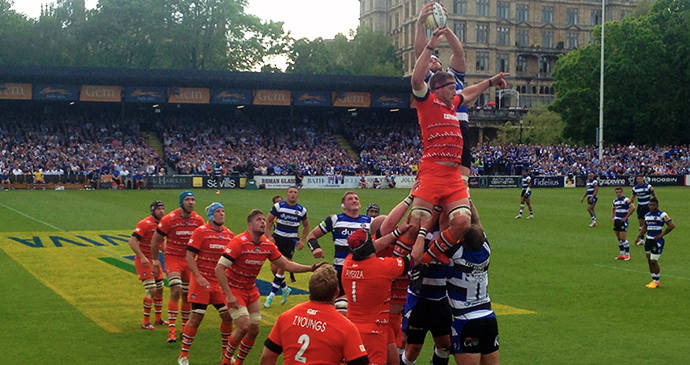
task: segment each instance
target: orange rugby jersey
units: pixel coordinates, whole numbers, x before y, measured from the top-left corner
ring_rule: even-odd
[[[186,250],[188,242],[196,228],[204,225],[204,220],[198,213],[192,212],[190,218],[184,218],[180,216],[179,208],[171,212],[162,218],[157,228],[157,232],[167,238],[166,247],[164,252],[166,256],[172,256],[185,259],[186,255]]]
[[[462,153],[464,142],[456,112],[456,108],[462,101],[462,96],[456,95],[453,100],[451,109],[433,94],[429,91],[426,97],[422,98],[415,97],[419,122],[424,144],[424,151],[420,162],[435,161],[449,161],[462,163]]]
[[[215,231],[210,224],[205,224],[194,230],[193,234],[188,243],[187,250],[193,252],[197,255],[196,263],[202,276],[209,281],[217,282],[217,278],[215,274],[215,268],[218,262],[229,242],[233,239],[234,235],[231,230],[224,226],[222,227],[222,231]]]
[[[279,316],[265,343],[266,347],[276,353],[284,352],[284,365],[295,365],[307,363],[317,365],[338,365],[342,363],[343,359],[347,362],[362,358],[367,355],[357,328],[352,322],[340,314],[331,304],[319,303],[309,301],[297,305]]]
[[[260,244],[253,243],[250,232],[246,231],[241,234],[233,238],[224,250],[222,257],[233,262],[226,270],[230,288],[235,288],[243,290],[250,290],[256,286],[256,279],[266,259],[273,261],[279,259],[282,255],[274,243],[269,240],[266,236],[262,235]]]
[[[151,249],[151,240],[153,236],[156,231],[158,224],[152,216],[150,216],[139,221],[132,235],[139,241],[139,245],[141,250],[144,255],[148,260],[152,260]]]
[[[390,294],[391,285],[393,280],[407,271],[409,263],[408,258],[394,257],[373,257],[358,261],[352,259],[352,254],[345,259],[342,274],[342,284],[348,299],[347,317],[356,325],[361,333],[374,333],[382,331],[380,326],[388,323],[389,304],[387,300]]]

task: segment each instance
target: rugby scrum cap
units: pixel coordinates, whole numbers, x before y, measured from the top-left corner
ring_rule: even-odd
[[[157,200],[153,202],[152,202],[150,206],[150,211],[153,213],[157,207],[165,206],[164,205],[163,201]]]
[[[195,197],[193,196],[195,196],[193,192],[189,190],[188,190],[181,192],[179,199],[179,203],[180,207],[183,207],[183,203],[185,198],[189,196]]]
[[[368,230],[363,229],[359,229],[348,237],[348,245],[353,255],[353,259],[358,260],[362,260],[368,257],[376,252],[375,247],[372,240],[371,235]]]
[[[216,210],[219,209],[224,209],[224,207],[221,203],[217,202],[215,202],[206,207],[206,212],[207,216],[210,221],[213,221],[213,217]]]
[[[366,210],[367,214],[370,210],[373,210],[377,212],[381,211],[380,210],[379,206],[375,203],[372,203],[368,205]]]

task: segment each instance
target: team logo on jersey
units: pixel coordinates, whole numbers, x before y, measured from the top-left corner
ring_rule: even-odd
[[[366,229],[368,228],[366,224],[365,223],[361,223],[363,224],[360,224],[360,226],[362,229]]]
[[[189,225],[189,221],[187,220],[186,219],[184,224],[186,225]]]
[[[258,246],[255,246],[255,251],[256,253],[260,253],[260,250]]]
[[[197,296],[193,293],[191,295],[192,300],[193,299]]]
[[[218,236],[219,239],[222,239],[223,238],[223,234],[221,233],[219,233]]]
[[[477,338],[473,338],[469,337],[464,340],[463,345],[466,347],[474,347],[479,345],[479,341]]]
[[[361,352],[365,352],[366,350],[364,345],[362,344],[360,344],[359,347]]]
[[[313,309],[309,309],[308,308],[307,313],[311,315],[316,315],[318,311],[318,310]]]

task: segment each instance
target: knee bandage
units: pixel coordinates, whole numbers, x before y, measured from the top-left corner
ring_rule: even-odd
[[[650,260],[658,261],[661,255],[662,254],[650,254]]]
[[[153,291],[156,287],[155,282],[153,279],[147,279],[143,281],[142,282],[142,283],[145,289],[146,294],[146,297],[152,299],[153,297]]]
[[[163,289],[164,285],[163,280],[157,280],[155,283],[156,289],[160,290],[161,292]]]
[[[449,212],[448,216],[451,221],[457,216],[464,216],[468,218],[469,219],[471,219],[472,215],[471,209],[470,206],[466,205],[461,205],[454,208]]]
[[[202,308],[194,308],[192,309],[192,313],[193,313],[204,316],[206,312],[206,309]]]
[[[226,305],[215,305],[216,308],[219,314],[222,314],[228,311],[228,309]]]
[[[427,217],[431,217],[432,213],[432,212],[429,208],[418,206],[416,206],[411,209],[410,214],[411,216],[416,218]]]
[[[259,312],[254,312],[249,314],[250,324],[259,324],[261,321],[261,313]]]
[[[181,285],[182,289],[183,292],[186,293],[189,291],[189,282],[181,281]]]
[[[174,276],[169,278],[169,285],[172,289],[172,287],[180,286],[182,285],[182,281],[180,277],[179,277]]]
[[[250,315],[247,309],[248,308],[244,306],[240,306],[239,309],[235,310],[230,313],[232,319],[235,320],[236,320],[241,317],[249,317]]]

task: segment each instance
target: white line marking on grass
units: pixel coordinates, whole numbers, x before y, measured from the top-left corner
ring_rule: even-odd
[[[18,210],[8,206],[0,202],[0,206],[1,206],[7,209],[23,216],[30,219],[54,229],[68,234],[74,237],[81,238],[71,232],[31,216]],[[113,252],[107,250],[102,247],[98,246],[92,246],[124,262],[131,263],[131,261],[124,258],[120,255]]]
[[[623,268],[612,266],[606,265],[594,264],[594,266],[624,271],[639,273],[644,274],[649,274],[649,272],[648,271],[644,271],[631,269]],[[684,277],[675,276],[666,274],[664,274],[663,277],[675,278],[678,279],[690,281],[690,278]]]

